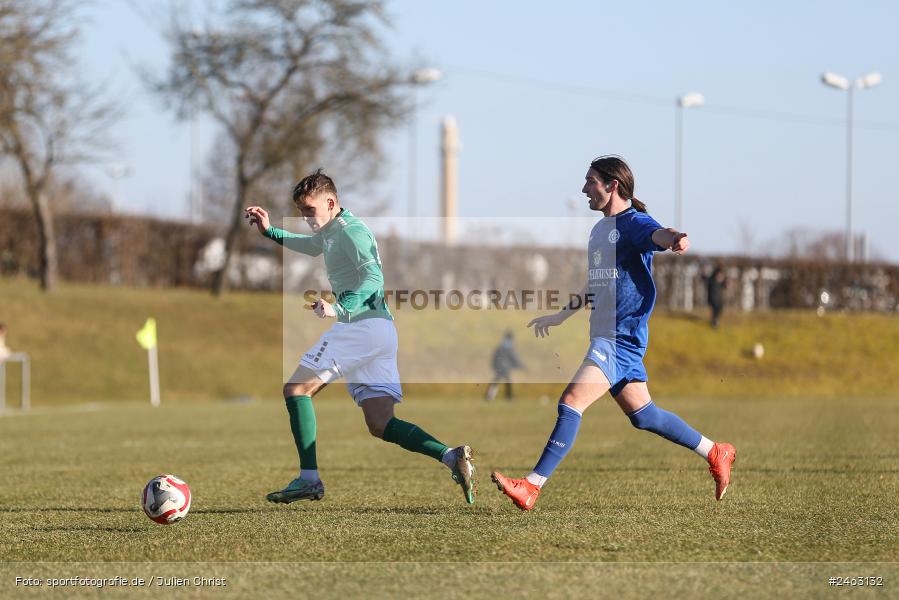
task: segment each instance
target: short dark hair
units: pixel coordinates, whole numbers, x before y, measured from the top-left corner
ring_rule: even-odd
[[[316,195],[323,192],[333,193],[336,199],[337,191],[333,180],[328,176],[320,168],[299,181],[293,188],[292,198],[295,203],[298,199]]]

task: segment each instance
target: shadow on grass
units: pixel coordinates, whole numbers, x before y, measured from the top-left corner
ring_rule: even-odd
[[[132,508],[125,508],[109,507],[105,508],[89,507],[46,507],[32,508],[14,507],[10,508],[4,507],[0,507],[0,513],[36,513],[59,512],[98,513],[141,513],[140,507]],[[208,508],[191,510],[189,514],[222,514],[245,513],[273,512],[280,509],[277,507],[264,505],[253,508]]]
[[[20,513],[43,512],[68,512],[91,513],[114,513],[119,512],[124,513],[139,512],[141,508],[126,508],[108,507],[104,508],[90,507],[45,507],[33,508],[13,507],[15,508],[0,507],[0,513]]]
[[[351,513],[355,515],[444,515],[448,512],[446,508],[414,506],[404,507],[380,507],[358,506],[354,507],[348,506],[341,506],[339,507],[327,507],[327,512],[340,512]]]
[[[834,466],[806,467],[796,466],[770,467],[742,466],[736,464],[733,472],[737,475],[741,473],[754,473],[773,474],[784,473],[815,474],[893,474],[899,472],[899,469],[883,468],[857,468],[853,466]],[[677,466],[645,467],[625,465],[621,466],[587,467],[566,468],[565,473],[589,474],[594,473],[662,473],[666,474],[677,473],[690,473],[698,471],[696,467]],[[529,470],[522,468],[508,468],[511,473]],[[705,465],[698,463],[698,468],[700,472],[706,469]]]
[[[231,514],[250,513],[275,512],[283,509],[276,506],[260,505],[261,506],[250,508],[215,508],[195,509],[190,511],[190,514]]]
[[[150,528],[126,527],[92,526],[38,526],[36,527],[30,527],[31,530],[45,532],[99,532],[122,533],[144,533],[150,530]]]

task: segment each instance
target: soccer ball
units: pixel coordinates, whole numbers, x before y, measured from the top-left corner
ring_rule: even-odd
[[[179,522],[186,516],[190,508],[191,500],[191,493],[187,483],[172,475],[164,474],[155,477],[148,482],[142,492],[141,501],[144,512],[153,521],[159,524],[167,525]]]

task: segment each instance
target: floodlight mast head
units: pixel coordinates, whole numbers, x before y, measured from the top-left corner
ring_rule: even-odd
[[[685,108],[702,107],[705,103],[705,98],[700,92],[691,92],[681,96],[678,100],[678,106]]]
[[[414,71],[411,77],[412,83],[421,85],[436,82],[442,78],[442,73],[439,69],[428,67],[430,68],[424,68]]]
[[[878,72],[873,72],[858,78],[854,81],[856,89],[864,89],[873,87],[879,85],[882,81],[882,75]]]
[[[841,90],[848,90],[850,86],[850,81],[845,77],[831,72],[827,72],[821,75],[821,80],[823,84]]]

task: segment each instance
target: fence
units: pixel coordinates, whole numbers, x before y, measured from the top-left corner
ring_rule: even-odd
[[[64,280],[93,283],[122,284],[140,286],[183,286],[200,285],[193,274],[193,268],[203,248],[214,234],[211,229],[182,223],[137,217],[113,215],[65,214],[54,216],[60,274]],[[25,210],[0,209],[0,274],[36,277],[38,266],[38,238],[33,213]]]
[[[725,302],[746,311],[782,308],[817,308],[893,312],[899,311],[899,266],[886,264],[855,264],[762,258],[655,255],[654,276],[658,291],[658,305],[672,309],[689,310],[706,306],[706,278],[715,264],[720,265],[726,273]],[[136,217],[74,214],[56,216],[61,277],[70,281],[141,286],[205,286],[223,263],[224,245],[211,227]],[[576,291],[583,286],[586,258],[583,250],[567,248],[458,246],[449,248],[438,244],[415,242],[388,235],[378,237],[388,287],[399,289],[421,288],[426,285],[460,289],[552,289]],[[247,229],[228,273],[232,286],[239,289],[281,289],[282,279],[290,289],[329,289],[321,260],[282,261],[281,249]],[[36,230],[31,212],[0,208],[0,274],[36,276],[37,263]]]

